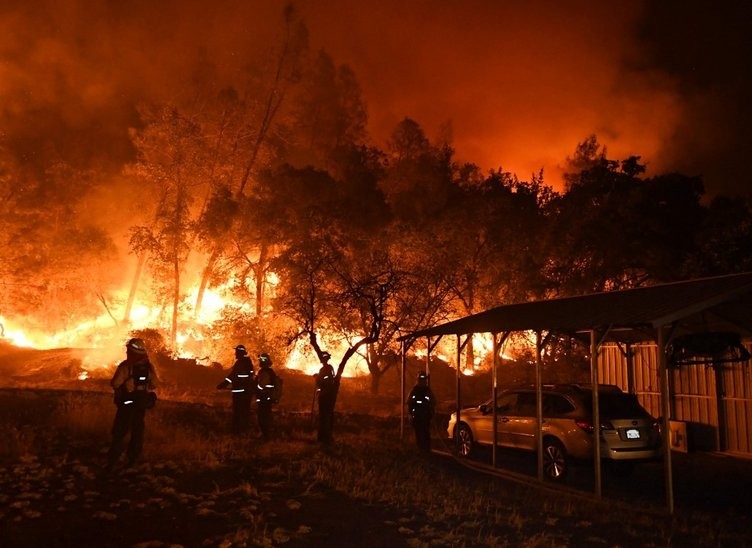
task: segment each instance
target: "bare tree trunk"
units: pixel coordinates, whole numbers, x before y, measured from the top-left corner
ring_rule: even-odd
[[[268,95],[261,123],[239,184],[237,196],[242,197],[250,176],[278,111],[283,102],[285,94],[284,77],[284,69],[289,58],[292,40],[291,31],[291,21],[286,13],[287,33],[283,47],[277,63],[274,81]],[[204,270],[201,283],[202,289],[196,303],[195,314],[198,315],[202,304],[203,292],[213,271],[213,267],[221,252],[221,245],[216,245]],[[259,279],[264,279],[257,276],[257,315],[262,308],[263,299],[259,300],[258,286],[261,285],[263,290],[263,281],[259,284]]]
[[[123,321],[126,324],[130,322],[130,317],[136,294],[146,257],[146,252],[142,252],[138,257],[138,260],[135,272],[133,277],[126,307],[124,314]]]
[[[201,280],[194,308],[194,319],[198,317],[202,305],[205,292],[208,285],[208,282],[213,272],[213,268],[221,253],[221,248],[218,244],[213,250],[202,273]]]
[[[470,334],[466,347],[466,363],[465,368],[470,371],[474,371],[475,367],[474,358],[475,358],[474,351],[473,336],[474,335]]]
[[[177,347],[177,335],[178,315],[180,295],[180,272],[179,255],[176,253],[173,263],[174,269],[174,282],[173,305],[172,319],[171,340],[171,346],[174,352]]]
[[[97,291],[96,294],[98,298],[103,305],[109,315],[113,321],[116,327],[119,323],[113,314],[108,304],[104,295],[101,291]]]
[[[381,381],[383,376],[383,372],[377,368],[371,371],[370,393],[373,395],[377,395],[379,391]]]
[[[465,356],[466,360],[466,369],[473,372],[475,368],[474,359],[475,357],[473,339],[473,335],[470,333],[466,348],[466,352]],[[468,292],[468,307],[467,314],[473,314],[475,309],[474,301],[475,291],[473,286],[471,285]],[[458,363],[458,368],[461,366]]]
[[[273,84],[266,101],[264,113],[251,153],[250,158],[248,162],[239,186],[238,194],[243,195],[244,190],[259,154],[262,145],[265,140],[274,120],[275,116],[283,101],[285,93],[284,87],[282,86],[284,77],[283,72],[290,50],[291,42],[290,29],[290,25],[288,20],[287,34],[283,48],[278,60]]]
[[[256,280],[256,316],[260,318],[263,313],[265,303],[266,267],[266,263],[269,252],[268,244],[265,242],[261,242],[258,261],[254,268],[254,273]]]

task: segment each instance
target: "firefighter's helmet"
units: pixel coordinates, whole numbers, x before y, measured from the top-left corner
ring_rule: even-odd
[[[321,358],[322,358],[324,362],[328,362],[331,358],[331,356],[328,352],[324,351],[321,354]]]
[[[127,342],[126,347],[127,349],[137,354],[145,354],[147,353],[145,344],[142,338],[132,338]]]
[[[259,355],[259,363],[261,367],[271,367],[272,365],[272,361],[270,357],[267,353],[263,353]]]
[[[247,355],[247,351],[245,346],[241,344],[240,344],[235,347],[235,352],[241,354],[239,355],[245,356]]]
[[[427,380],[427,375],[425,371],[420,371],[417,376],[417,380],[419,381],[423,380]]]

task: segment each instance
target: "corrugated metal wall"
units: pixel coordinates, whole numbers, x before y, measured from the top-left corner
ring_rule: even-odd
[[[743,363],[727,364],[723,369],[722,373],[725,392],[723,399],[724,405],[722,411],[725,416],[726,429],[724,429],[726,446],[727,451],[737,452],[752,453],[752,363],[748,361]],[[748,341],[745,346],[752,354],[752,346]]]
[[[709,366],[687,366],[672,370],[670,375],[671,391],[673,395],[671,406],[672,419],[687,422],[690,447],[700,450],[714,450],[723,449],[730,452],[752,453],[752,365],[749,361],[744,363],[724,364],[717,370]],[[631,346],[632,358],[632,368],[630,373],[625,355],[626,347],[608,344],[602,347],[599,359],[599,378],[602,383],[616,384],[624,390],[636,394],[642,404],[653,416],[658,417],[661,413],[657,355],[655,343]]]

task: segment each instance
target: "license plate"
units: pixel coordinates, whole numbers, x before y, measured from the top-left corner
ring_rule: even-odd
[[[636,439],[640,439],[640,434],[639,430],[634,428],[631,428],[626,430],[626,438],[632,440]]]

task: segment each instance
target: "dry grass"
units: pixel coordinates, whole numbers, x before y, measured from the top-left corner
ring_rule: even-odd
[[[406,441],[397,440],[395,420],[338,415],[335,444],[323,451],[316,443],[309,416],[297,414],[277,415],[278,439],[261,445],[227,435],[229,412],[226,406],[160,401],[147,418],[146,460],[162,464],[166,474],[174,470],[190,470],[195,485],[215,483],[210,492],[181,493],[166,479],[144,504],[179,496],[185,505],[196,504],[196,516],[219,516],[218,507],[223,500],[260,500],[257,505],[245,505],[237,511],[237,522],[220,536],[227,546],[245,543],[253,545],[286,544],[312,536],[320,529],[316,522],[301,521],[295,528],[280,522],[287,513],[302,516],[314,505],[326,505],[332,493],[375,511],[375,518],[410,546],[522,546],[531,547],[619,545],[666,546],[743,546],[748,541],[744,531],[717,516],[677,515],[672,518],[615,505],[565,496],[553,496],[548,492],[496,478],[485,477],[443,457],[419,455],[414,449],[409,435]],[[55,451],[55,445],[67,445],[67,454],[78,452],[76,457],[98,459],[107,448],[114,409],[109,394],[48,392],[34,396],[21,391],[0,396],[0,434],[6,442],[0,445],[0,463],[16,464]],[[224,487],[210,478],[244,471],[250,465],[264,471],[264,480],[252,476]],[[275,512],[263,512],[264,505],[276,507]],[[343,511],[338,505],[331,513]]]

